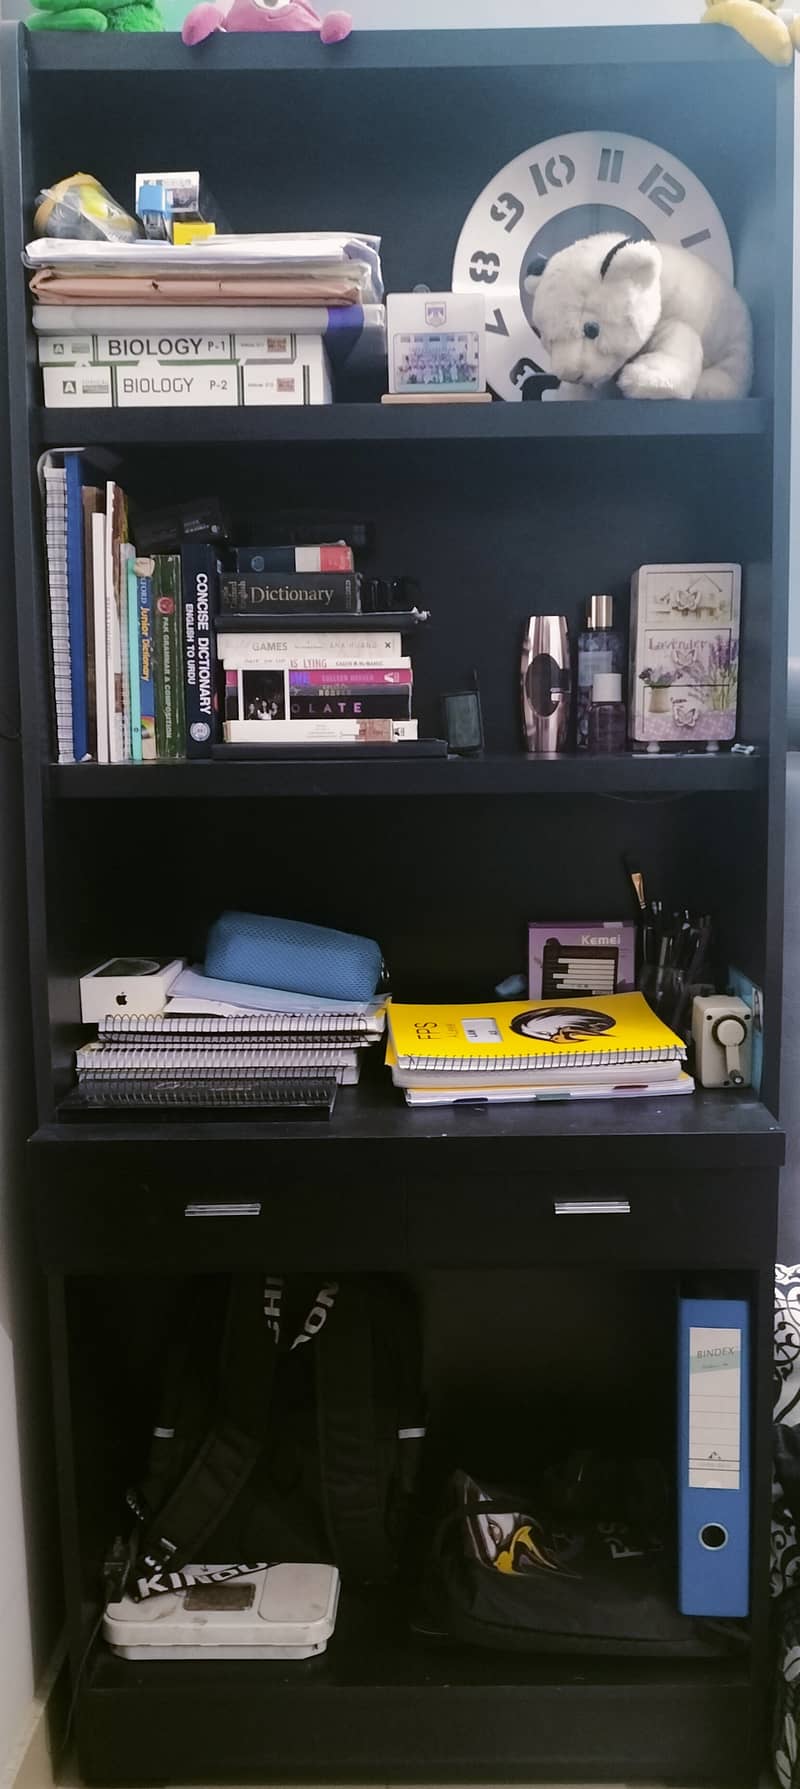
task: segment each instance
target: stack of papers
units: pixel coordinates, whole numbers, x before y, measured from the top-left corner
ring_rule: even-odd
[[[389,1003],[387,1065],[410,1106],[655,1096],[692,1093],[694,1083],[683,1070],[685,1047],[681,1039],[655,1016],[641,993],[579,999],[415,1007]]]
[[[40,238],[27,245],[23,261],[33,272],[31,288],[40,304],[87,302],[218,304],[226,299],[238,304],[266,302],[352,304],[379,303],[383,296],[379,237],[338,233],[287,233],[212,237],[187,245],[148,241],[121,243]]]

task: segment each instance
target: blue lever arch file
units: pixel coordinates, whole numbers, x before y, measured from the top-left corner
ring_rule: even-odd
[[[750,1466],[749,1461],[749,1315],[747,1303],[739,1300],[682,1298],[679,1309],[679,1485],[678,1508],[679,1552],[679,1609],[686,1615],[712,1617],[745,1617],[749,1611]]]

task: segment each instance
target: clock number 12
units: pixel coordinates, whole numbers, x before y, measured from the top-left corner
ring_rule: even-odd
[[[686,191],[682,184],[664,170],[660,164],[656,163],[639,186],[639,191],[649,196],[653,204],[666,215],[671,217],[676,206],[686,198]]]

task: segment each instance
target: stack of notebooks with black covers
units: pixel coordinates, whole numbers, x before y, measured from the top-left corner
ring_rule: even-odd
[[[173,987],[204,982],[209,993],[173,994],[162,1012],[144,1016],[112,1014],[99,1026],[97,1039],[79,1048],[76,1058],[77,1086],[60,1107],[63,1116],[151,1114],[198,1116],[236,1111],[258,1117],[330,1117],[338,1088],[357,1084],[365,1049],[381,1040],[385,1021],[383,1004],[374,1001],[352,1010],[342,1003],[211,981],[187,970]],[[252,1010],[234,1003],[251,997]]]
[[[390,1003],[387,1063],[409,1106],[428,1106],[647,1097],[659,1099],[693,1092],[694,1082],[684,1071],[685,1045],[653,1012],[642,994],[631,994],[471,1005],[405,1006]]]

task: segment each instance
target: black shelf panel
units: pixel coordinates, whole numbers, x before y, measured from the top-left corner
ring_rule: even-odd
[[[49,766],[51,789],[59,799],[74,800],[295,797],[340,796],[411,797],[622,794],[648,796],[707,793],[743,793],[760,788],[766,774],[766,758],[725,754],[668,755],[626,754],[622,756],[541,758],[521,754],[473,759],[447,758],[386,760],[321,758],[310,760],[221,761],[107,765],[90,764]]]
[[[693,26],[651,27],[646,38],[639,27],[564,28],[488,30],[357,31],[342,44],[326,48],[315,35],[217,35],[189,50],[177,34],[139,34],[116,41],[72,34],[26,34],[27,59],[32,72],[55,75],[177,75],[211,70],[227,73],[269,74],[282,71],[345,71],[483,70],[497,68],[616,65],[670,63],[686,64],[741,63],[753,59],[753,53],[731,31],[697,32]]]
[[[595,403],[494,403],[490,405],[384,406],[377,402],[298,407],[96,410],[41,410],[38,414],[38,439],[44,448],[64,445],[161,446],[174,445],[273,444],[477,442],[485,443],[612,439],[634,443],[645,438],[765,436],[771,427],[771,406],[764,400],[755,398],[736,401],[599,401]]]
[[[196,1124],[138,1120],[130,1123],[46,1123],[31,1140],[39,1162],[56,1179],[59,1156],[63,1170],[89,1157],[112,1173],[114,1161],[145,1162],[155,1151],[162,1152],[162,1173],[169,1176],[171,1159],[187,1173],[196,1161],[198,1189],[208,1184],[209,1150],[221,1159],[227,1147],[236,1153],[227,1176],[230,1187],[240,1186],[235,1169],[267,1144],[273,1172],[282,1164],[312,1178],[323,1162],[329,1174],[387,1164],[400,1151],[407,1170],[424,1150],[428,1170],[465,1168],[473,1173],[542,1172],[549,1166],[567,1172],[588,1168],[627,1171],[645,1167],[662,1174],[681,1167],[693,1171],[780,1167],[784,1159],[784,1134],[776,1119],[750,1090],[741,1092],[696,1090],[693,1096],[585,1102],[409,1109],[383,1069],[373,1074],[371,1069],[359,1088],[341,1090],[331,1122],[260,1123],[230,1120]]]
[[[411,1635],[389,1596],[355,1597],[344,1592],[335,1633],[325,1656],[305,1664],[132,1662],[114,1657],[102,1643],[94,1652],[79,1709],[93,1781],[114,1781],[123,1758],[128,1780],[186,1780],[256,1768],[261,1781],[339,1781],[359,1781],[383,1777],[422,1781],[530,1780],[531,1775],[563,1776],[571,1763],[575,1779],[623,1774],[629,1779],[682,1770],[721,1779],[726,1766],[735,1776],[736,1748],[746,1744],[750,1683],[748,1654],[724,1659],[640,1660],[497,1654],[424,1642]],[[683,1709],[677,1737],[670,1711],[677,1696]]]

